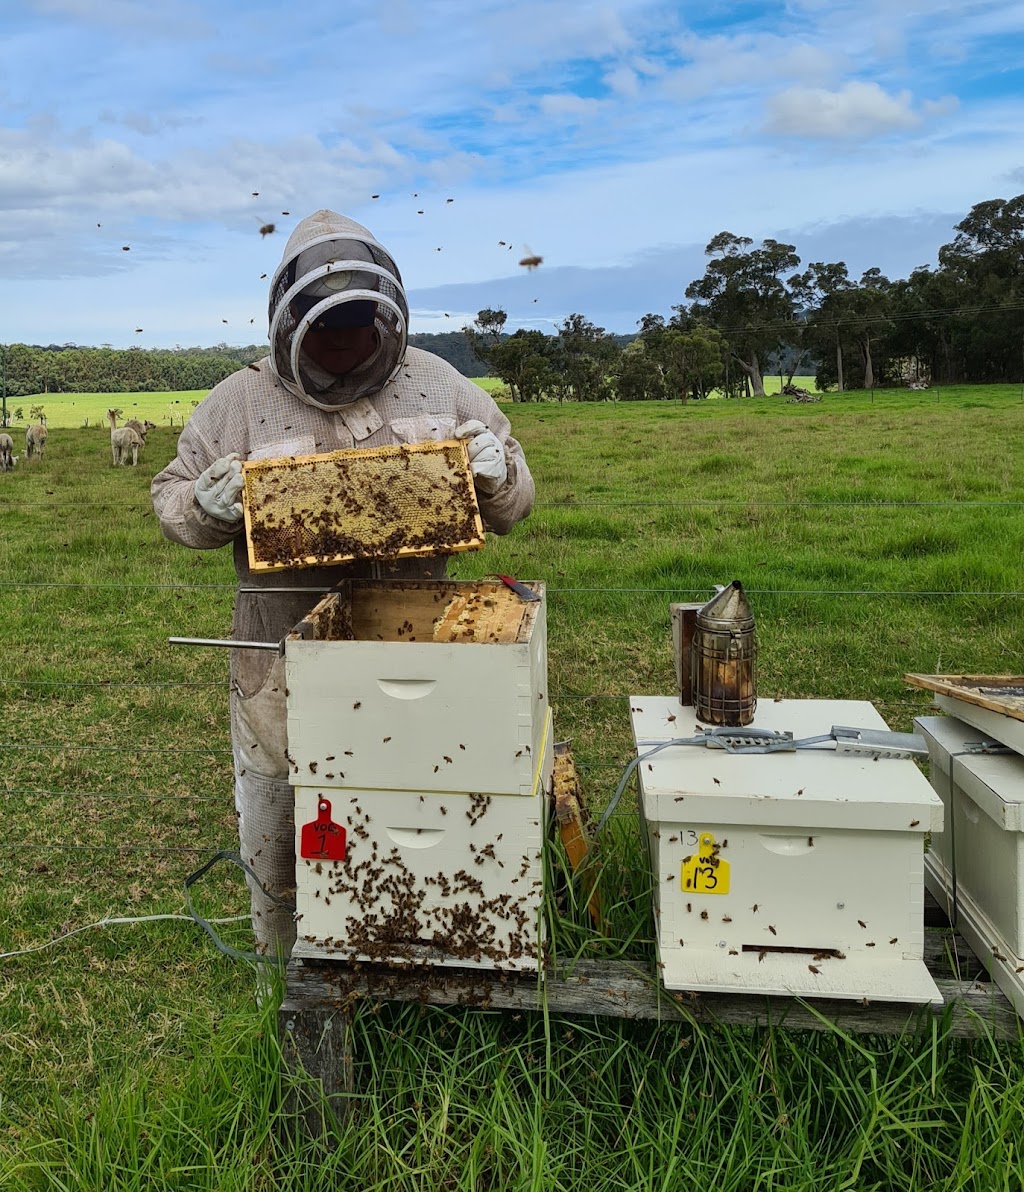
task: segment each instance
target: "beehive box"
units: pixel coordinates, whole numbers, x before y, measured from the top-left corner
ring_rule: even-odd
[[[533,796],[536,764],[544,740],[547,706],[547,658],[545,601],[525,602],[499,582],[353,581],[325,597],[286,639],[286,678],[292,783],[353,790],[466,791]],[[543,584],[527,585],[543,596]]]
[[[932,783],[946,804],[947,829],[943,853],[928,853],[925,872],[927,885],[1020,1014],[1024,1015],[1024,758],[1016,754],[984,754],[972,750],[985,736],[977,728],[953,717],[921,717],[915,722],[929,742]]]
[[[924,833],[942,830],[942,804],[912,760],[843,756],[829,749],[740,756],[696,745],[664,749],[638,765],[642,814],[650,847],[659,958],[666,988],[936,1003],[942,999],[923,962]],[[759,705],[752,727],[793,732],[795,739],[829,733],[833,725],[878,729],[887,727],[870,703],[859,701],[785,700]],[[634,737],[640,756],[654,743],[695,736],[699,725],[692,711],[673,698],[633,696],[630,702]]]
[[[292,954],[303,958],[358,960],[405,965],[433,965],[525,971],[537,970],[542,937],[542,849],[553,767],[553,739],[548,715],[540,753],[535,758],[533,787],[529,797],[451,791],[323,790],[308,785],[296,786],[296,893],[297,941]],[[330,836],[339,855],[331,860]],[[335,824],[343,833],[331,833],[326,824]]]
[[[481,548],[485,540],[465,442],[449,440],[244,462],[243,508],[250,570],[267,571],[332,564],[356,560],[438,555]]]
[[[290,770],[296,801],[298,956],[517,969],[536,969],[542,887],[539,855],[554,758],[547,690],[545,601],[526,602],[499,582],[350,581],[322,600],[285,640]],[[542,597],[543,584],[529,584]]]
[[[1024,675],[932,675],[908,674],[903,677],[910,684],[934,692],[934,703],[944,712],[975,727],[988,737],[1024,754]]]

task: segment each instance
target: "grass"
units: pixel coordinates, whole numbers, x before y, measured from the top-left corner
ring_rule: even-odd
[[[251,971],[220,956],[192,924],[164,921],[98,929],[0,965],[0,1187],[15,1189],[270,1188],[635,1189],[1004,1189],[1024,1183],[1018,1136],[1024,1096],[1024,1049],[935,1035],[901,1039],[798,1034],[391,1006],[362,1008],[355,1018],[358,1106],[326,1152],[281,1134],[281,1084],[271,1008],[255,1009]],[[739,576],[748,587],[759,624],[760,694],[872,699],[894,728],[907,729],[929,699],[900,682],[903,671],[1017,671],[1024,641],[1019,596],[1024,590],[1024,521],[1015,502],[1024,502],[1024,406],[1013,386],[830,396],[810,406],[776,400],[675,405],[517,406],[509,411],[538,483],[538,506],[527,523],[454,565],[460,579],[499,571],[548,580],[551,688],[558,736],[571,738],[593,807],[606,801],[629,754],[625,694],[672,690],[668,605]],[[3,827],[0,831],[0,952],[28,948],[104,917],[181,912],[183,878],[234,836],[224,653],[169,647],[168,635],[226,637],[230,630],[232,575],[228,552],[191,552],[161,539],[148,504],[149,479],[175,451],[167,420],[150,437],[137,469],[111,469],[106,436],[52,424],[45,459],[0,478],[4,660],[0,684]],[[649,965],[653,951],[633,812],[624,800],[602,849],[611,938],[594,936],[577,907],[549,906],[558,954],[615,954]],[[206,915],[245,912],[246,890],[230,870],[214,870],[196,889]],[[249,929],[242,923],[221,928],[228,942],[244,947]]]

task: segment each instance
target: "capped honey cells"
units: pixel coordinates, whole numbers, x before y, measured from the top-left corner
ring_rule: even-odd
[[[441,441],[244,462],[243,506],[250,567],[254,572],[318,566],[356,560],[438,555],[483,548],[484,534],[465,442],[455,440]]]

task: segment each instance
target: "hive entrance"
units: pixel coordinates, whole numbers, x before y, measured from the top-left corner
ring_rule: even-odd
[[[254,572],[306,567],[357,560],[440,555],[483,547],[485,538],[464,442],[454,440],[245,462],[243,504],[250,567]]]

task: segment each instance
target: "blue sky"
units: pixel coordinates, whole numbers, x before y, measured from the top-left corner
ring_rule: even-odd
[[[804,261],[844,259],[853,274],[875,264],[893,278],[929,262],[974,202],[1024,192],[1024,4],[1006,0],[802,0],[780,3],[541,0],[391,0],[383,5],[314,0],[295,5],[272,0],[11,0],[0,24],[0,341],[160,346],[265,341],[266,282],[298,217],[327,206],[364,222],[395,255],[409,289],[413,331],[456,330],[486,306],[507,309],[510,325],[552,329],[574,311],[613,331],[630,332],[648,311],[668,314],[703,267],[703,246],[719,231],[789,240]],[[545,262],[529,274],[516,263],[529,248]],[[259,226],[271,220],[279,231],[261,240]]]

